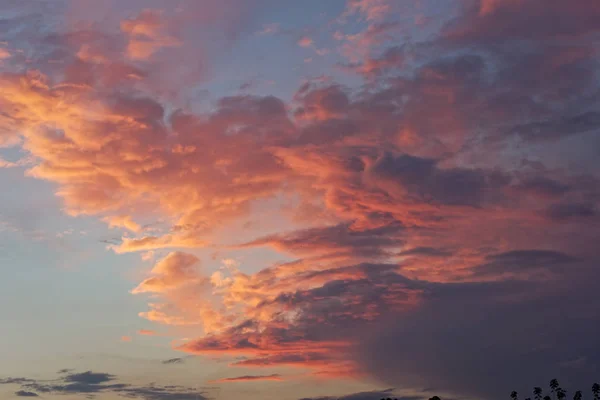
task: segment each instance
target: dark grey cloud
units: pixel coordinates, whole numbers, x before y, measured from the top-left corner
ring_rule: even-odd
[[[550,3],[542,0],[511,1],[492,3],[487,12],[482,12],[483,1],[464,1],[465,9],[455,20],[450,23],[445,32],[449,40],[458,41],[469,43],[475,42],[486,43],[506,43],[521,39],[530,40],[554,40],[564,38],[580,38],[600,30],[600,9],[594,0],[581,0],[573,4],[564,3],[559,1]]]
[[[565,137],[567,136],[597,131],[600,129],[600,112],[594,111],[589,111],[584,113],[571,116],[562,116],[557,118],[536,122],[532,122],[512,127],[511,130],[525,139],[533,141]]]
[[[301,118],[306,117],[310,117],[321,111],[333,116],[342,115],[348,110],[350,103],[348,96],[340,86],[334,85],[322,88],[318,88],[314,90],[309,90],[310,84],[306,84],[300,88],[296,95],[296,99],[301,102],[301,106],[296,109],[295,116]]]
[[[18,378],[14,378],[10,377],[8,378],[0,379],[0,384],[25,384],[35,382],[35,380],[20,377]]]
[[[484,202],[488,192],[501,187],[509,183],[510,178],[498,172],[477,169],[457,168],[442,169],[437,166],[437,160],[413,156],[405,154],[399,155],[387,154],[378,160],[369,171],[369,176],[376,180],[383,180],[386,184],[398,185],[398,189],[405,190],[412,196],[420,201],[454,205],[479,206]],[[395,188],[392,186],[389,190],[393,192]]]
[[[145,387],[130,387],[119,390],[115,390],[115,393],[119,394],[122,396],[130,398],[138,398],[150,400],[203,400],[208,398],[201,392],[199,392],[194,389],[177,387],[178,386],[166,386],[162,387],[156,386],[149,386]]]
[[[360,321],[367,323],[374,313],[380,315],[388,314],[396,310],[405,308],[410,303],[414,294],[428,288],[428,284],[411,280],[395,272],[397,266],[392,264],[360,264],[360,265],[307,274],[298,278],[312,278],[316,276],[327,277],[329,274],[332,278],[321,286],[311,289],[281,294],[272,301],[258,305],[262,307],[278,303],[288,306],[292,306],[298,313],[296,325],[314,332],[318,331],[326,335],[333,334],[332,338],[339,334],[339,330],[346,328],[350,330]],[[335,279],[336,273],[355,274],[356,278]],[[331,328],[319,327],[319,321],[326,321]],[[392,304],[388,303],[389,298],[394,300]]]
[[[537,250],[517,250],[496,254],[486,256],[487,263],[478,266],[474,268],[473,277],[490,277],[501,276],[504,274],[527,274],[534,270],[552,271],[570,265],[580,260],[567,254],[556,251],[548,250]]]
[[[384,398],[391,398],[399,400],[419,400],[425,398],[423,397],[402,396],[400,397],[394,395],[394,389],[385,389],[387,390],[375,391],[361,392],[355,393],[339,396],[330,396],[307,398],[303,398],[298,400],[378,400]]]
[[[519,189],[540,195],[552,197],[558,197],[568,192],[572,189],[572,186],[558,181],[556,180],[540,176],[526,179],[517,186]]]
[[[170,365],[173,364],[180,364],[184,363],[184,359],[182,358],[174,358],[170,359],[162,361],[162,364]]]
[[[420,307],[413,312],[400,318],[380,321],[379,327],[366,334],[361,345],[360,362],[375,377],[390,385],[414,385],[440,392],[446,391],[491,399],[502,399],[512,390],[527,392],[534,386],[542,386],[552,378],[557,376],[567,388],[586,388],[600,374],[600,353],[596,339],[600,333],[600,301],[593,294],[598,272],[594,267],[596,260],[588,263],[586,274],[562,274],[560,280],[552,284],[539,281],[504,281],[485,283],[438,284],[428,289]],[[521,255],[507,254],[498,257],[510,259],[519,258],[569,260],[567,255],[549,253],[522,253]],[[569,361],[580,359],[584,360],[576,365]]]
[[[590,218],[598,215],[598,208],[595,204],[587,202],[565,202],[563,203],[558,203],[550,205],[546,211],[546,215],[550,218],[558,221],[574,218]]]
[[[58,374],[65,374],[69,373],[73,371],[72,369],[62,369],[58,371]]]
[[[66,376],[64,379],[67,382],[79,383],[96,385],[114,380],[115,376],[109,374],[103,373],[95,373],[91,371],[87,371],[87,372],[71,374]]]
[[[379,227],[363,229],[354,229],[349,222],[327,227],[312,228],[304,230],[300,230],[287,234],[281,234],[268,236],[243,245],[248,246],[270,245],[292,253],[303,254],[311,253],[320,254],[349,254],[357,256],[368,256],[372,258],[386,256],[386,249],[398,247],[402,244],[403,225],[399,222],[392,222]]]
[[[402,251],[397,254],[399,256],[415,256],[436,257],[446,257],[450,256],[454,253],[448,250],[430,247],[416,247],[411,249]]]
[[[19,397],[38,397],[39,395],[37,393],[25,391],[24,390],[20,390],[16,392],[15,391],[15,395]]]
[[[72,370],[60,370],[64,376],[53,380],[38,380],[27,378],[7,378],[0,380],[0,384],[15,385],[20,385],[22,389],[16,392],[16,396],[29,397],[38,397],[39,393],[56,395],[77,394],[89,396],[102,393],[112,393],[123,397],[153,400],[202,400],[207,398],[205,393],[197,389],[173,385],[164,386],[152,384],[148,385],[136,385],[117,382],[117,377],[111,374],[88,371],[80,373],[68,373]]]

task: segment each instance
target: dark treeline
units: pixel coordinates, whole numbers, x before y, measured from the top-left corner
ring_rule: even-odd
[[[544,393],[542,387],[534,387],[532,392],[533,394],[533,400],[565,400],[567,397],[567,391],[561,387],[557,379],[552,379],[549,385],[550,391],[550,395]],[[593,400],[600,400],[600,384],[594,383],[592,386],[591,391],[593,396]],[[573,393],[572,400],[583,400],[583,393],[580,389]],[[519,395],[517,391],[511,391],[510,396],[511,400],[519,400]],[[433,396],[428,400],[442,400],[437,396]],[[380,400],[396,400],[398,399],[387,398],[383,398]],[[527,397],[523,400],[532,400],[532,397]]]

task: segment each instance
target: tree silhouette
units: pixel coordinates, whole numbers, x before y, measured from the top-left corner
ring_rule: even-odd
[[[535,400],[542,400],[542,388],[540,387],[534,387],[533,392]]]
[[[549,385],[551,389],[551,392],[553,395],[554,398],[556,395],[556,390],[560,387],[559,383],[557,379],[552,379]]]
[[[557,379],[552,379],[550,382],[550,387],[552,395],[558,400],[565,400],[567,396],[567,391],[561,387]],[[533,387],[534,400],[553,400],[551,396],[547,395],[543,396],[543,391],[541,387]],[[593,400],[600,400],[600,384],[594,383],[592,386]],[[581,390],[574,391],[573,400],[583,400],[583,395]],[[518,400],[518,392],[513,390],[510,394],[511,400]],[[437,396],[429,397],[429,400],[442,400]],[[380,400],[392,400],[389,398],[384,398]],[[529,397],[524,400],[532,400]]]
[[[595,382],[592,386],[592,392],[594,396],[594,400],[599,400],[600,398],[600,384],[596,383]]]
[[[557,392],[556,393],[558,400],[564,400],[566,397],[566,391],[560,387],[558,387],[555,392]]]
[[[533,387],[534,400],[553,400],[553,398],[557,400],[565,400],[567,396],[567,390],[563,389],[560,385],[557,379],[552,379],[549,385],[553,396],[552,397],[548,395],[543,396],[543,391],[541,387]],[[600,400],[600,384],[594,383],[592,386],[593,400]],[[583,394],[581,390],[574,391],[573,400],[583,400]],[[512,391],[510,395],[512,400],[518,400],[518,394],[516,391]],[[524,400],[531,400],[529,397]]]

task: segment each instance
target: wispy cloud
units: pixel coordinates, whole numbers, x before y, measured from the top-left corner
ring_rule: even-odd
[[[282,376],[278,374],[273,374],[269,375],[249,375],[225,378],[209,381],[209,383],[228,383],[241,382],[264,381],[282,381],[284,380]]]

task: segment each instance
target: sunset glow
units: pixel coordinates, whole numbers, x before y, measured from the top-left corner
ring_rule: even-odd
[[[0,281],[0,400],[20,397],[175,400],[229,399],[364,400],[385,398],[506,399],[511,390],[541,385],[558,376],[565,385],[587,389],[600,375],[600,251],[600,2],[596,0],[101,0],[1,0],[0,7],[0,264],[4,276]]]

